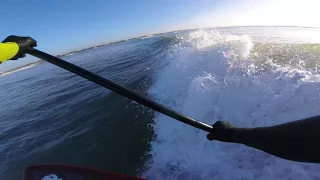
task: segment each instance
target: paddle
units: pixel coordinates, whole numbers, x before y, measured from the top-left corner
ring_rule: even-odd
[[[25,48],[25,53],[29,54],[51,63],[60,67],[76,74],[93,82],[113,91],[123,96],[139,103],[154,110],[162,113],[172,118],[189,125],[208,132],[211,132],[212,126],[206,124],[195,120],[191,118],[176,112],[171,109],[160,104],[148,98],[117,84],[82,68],[73,64],[56,57],[33,48]]]

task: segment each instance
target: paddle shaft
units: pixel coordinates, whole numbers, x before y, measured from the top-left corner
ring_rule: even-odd
[[[117,84],[82,68],[73,64],[51,55],[38,50],[33,48],[31,48],[26,50],[26,53],[46,61],[76,74],[93,82],[102,86],[119,94],[123,96],[139,103],[154,110],[162,113],[172,118],[189,125],[208,132],[211,132],[212,126],[206,124],[195,120],[191,118],[176,112],[171,109],[160,104],[148,98]]]

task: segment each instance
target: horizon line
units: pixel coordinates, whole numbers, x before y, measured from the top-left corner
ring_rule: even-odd
[[[290,27],[309,28],[320,28],[320,27],[302,26],[290,26],[270,25],[246,25],[244,26],[236,25],[234,26],[211,26],[195,28],[172,30],[150,34],[143,35],[139,36],[135,36],[130,38],[125,39],[116,41],[112,41],[107,43],[100,44],[84,48],[75,50],[66,53],[62,53],[54,56],[59,57],[66,56],[71,54],[80,52],[92,49],[98,47],[119,43],[145,37],[147,36],[151,36],[180,31],[196,30],[214,28],[227,28],[246,27]],[[0,75],[3,75],[5,73],[12,71],[18,70],[18,69],[38,63],[42,61],[45,61],[40,59],[34,62],[26,64],[10,69],[9,69],[6,71],[0,72]]]
[[[62,53],[55,56],[60,56],[60,57],[68,54],[82,51],[87,50],[92,48],[106,45],[123,42],[123,41],[127,41],[144,37],[154,35],[156,35],[168,33],[180,31],[195,30],[213,28],[224,28],[243,27],[290,27],[309,28],[320,28],[320,27],[304,26],[284,25],[286,26],[280,25],[236,25],[232,26],[208,26],[196,28],[188,28],[184,29],[170,30],[162,32],[158,32],[150,34],[140,35],[142,36],[136,36],[130,37],[126,39],[118,40],[104,43],[96,45],[83,48],[74,50],[66,53]]]

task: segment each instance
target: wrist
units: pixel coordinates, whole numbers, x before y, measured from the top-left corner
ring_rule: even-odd
[[[250,129],[248,128],[235,128],[232,133],[232,137],[233,137],[235,143],[246,144],[248,140],[248,134],[250,131]]]

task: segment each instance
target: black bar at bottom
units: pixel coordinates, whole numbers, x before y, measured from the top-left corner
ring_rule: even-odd
[[[209,132],[211,132],[212,126],[206,124],[195,120],[191,118],[176,112],[171,109],[164,106],[152,100],[123,87],[115,83],[93,73],[75,65],[56,57],[33,48],[28,49],[26,53],[39,58],[56,65],[60,67],[76,74],[91,81],[115,92],[125,97],[135,101],[148,107],[154,110],[162,113],[172,118],[202,130]]]

